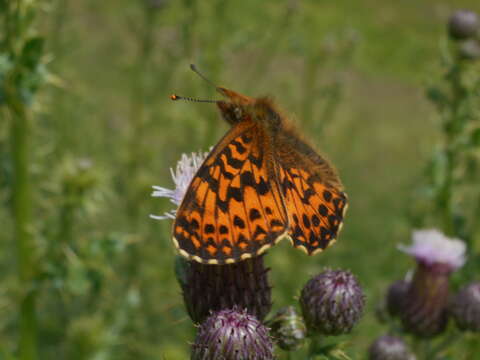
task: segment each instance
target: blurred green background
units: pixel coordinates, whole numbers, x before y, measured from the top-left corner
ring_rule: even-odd
[[[271,95],[338,169],[351,201],[339,243],[324,253],[310,259],[285,242],[270,250],[266,259],[272,270],[274,309],[294,302],[306,280],[326,266],[349,269],[357,275],[367,295],[367,311],[360,324],[347,339],[353,359],[363,359],[370,342],[385,330],[375,319],[374,310],[389,282],[404,276],[412,261],[397,251],[396,244],[410,241],[409,203],[414,189],[440,135],[435,110],[425,97],[425,87],[441,78],[441,54],[446,46],[446,20],[453,10],[464,7],[480,12],[480,4],[474,0],[426,1],[408,0],[267,1],[69,0],[38,1],[37,30],[46,40],[47,81],[35,99],[29,152],[32,187],[33,220],[30,229],[34,242],[36,304],[40,352],[42,359],[186,359],[196,332],[184,309],[179,288],[173,273],[174,254],[170,238],[170,222],[151,220],[148,214],[160,214],[172,208],[169,201],[150,197],[152,184],[173,188],[169,168],[174,167],[181,154],[210,148],[227,129],[212,105],[169,101],[170,93],[201,98],[217,98],[214,89],[188,69],[193,62],[214,82],[251,96]],[[9,121],[2,117],[0,124],[0,272],[0,358],[15,359],[18,334],[18,302],[25,290],[18,282],[11,210],[12,166]]]

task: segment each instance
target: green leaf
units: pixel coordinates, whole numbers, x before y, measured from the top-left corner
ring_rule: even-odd
[[[477,128],[472,132],[471,137],[471,143],[472,145],[477,147],[480,146],[480,128]]]
[[[26,67],[31,70],[35,70],[39,63],[43,54],[44,46],[44,38],[40,37],[33,37],[28,39],[24,45],[21,54],[20,60],[22,65]]]

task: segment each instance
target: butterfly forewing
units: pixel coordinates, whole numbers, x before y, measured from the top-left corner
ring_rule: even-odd
[[[273,167],[273,163],[263,142],[262,131],[252,123],[236,124],[211,152],[199,169],[192,182],[177,213],[173,229],[174,239],[181,254],[194,260],[205,263],[218,264],[230,263],[256,255],[264,251],[281,238],[288,228],[288,217],[282,201],[281,191]]]

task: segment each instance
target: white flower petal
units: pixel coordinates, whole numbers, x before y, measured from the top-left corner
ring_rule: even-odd
[[[400,245],[398,246],[399,250],[415,257],[419,261],[423,262],[429,265],[437,263],[447,264],[453,269],[451,270],[457,269],[464,265],[466,259],[465,255],[466,247],[465,243],[459,239],[453,239],[449,238],[439,231],[435,229],[428,229],[426,230],[418,230],[413,232],[413,242],[411,246]]]
[[[163,197],[167,198],[178,207],[181,203],[190,183],[192,180],[198,169],[208,155],[208,152],[192,153],[190,157],[183,153],[177,164],[175,171],[171,168],[170,172],[176,188],[173,190],[158,186],[153,186],[154,191],[152,193],[152,197]],[[154,215],[150,215],[151,218],[159,220],[170,219],[174,219],[176,214],[176,209],[169,212],[167,212],[162,216]]]

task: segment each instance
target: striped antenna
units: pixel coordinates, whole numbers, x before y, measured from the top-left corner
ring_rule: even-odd
[[[181,100],[193,102],[212,103],[216,103],[218,102],[214,100],[198,99],[189,97],[185,97],[174,94],[173,93],[170,97],[170,99],[174,101]]]

